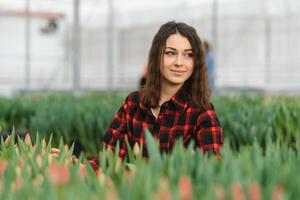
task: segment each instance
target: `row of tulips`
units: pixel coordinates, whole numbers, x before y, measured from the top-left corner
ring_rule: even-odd
[[[49,139],[49,135],[52,134],[52,142],[57,145],[61,136],[68,145],[75,141],[75,147],[74,152],[77,156],[82,148],[85,152],[95,154],[101,149],[101,139],[114,114],[122,103],[124,96],[110,93],[100,94],[86,95],[79,97],[64,94],[50,95],[45,95],[26,97],[18,97],[10,99],[0,98],[0,133],[4,134],[11,132],[11,128],[15,126],[17,133],[24,133],[28,132],[35,133],[38,131],[40,135]],[[241,146],[251,145],[256,141],[262,146],[266,145],[266,141],[269,137],[274,140],[281,139],[293,147],[295,138],[300,136],[300,102],[298,97],[253,96],[218,96],[213,98],[213,102],[215,106],[222,125],[224,130],[225,139],[229,141],[230,146],[235,150],[239,150]]]
[[[133,149],[129,149],[128,159],[121,161],[117,155],[117,151],[113,152],[109,149],[99,151],[99,160],[100,168],[96,171],[88,164],[83,154],[77,159],[72,155],[73,145],[69,148],[61,139],[58,149],[54,149],[51,140],[47,142],[36,135],[34,144],[28,133],[24,140],[20,139],[15,143],[15,133],[1,141],[0,162],[0,199],[73,199],[183,199],[187,200],[192,199],[232,199],[236,200],[249,199],[253,200],[268,199],[278,200],[283,199],[297,199],[300,195],[300,176],[299,172],[300,160],[300,141],[296,141],[293,148],[279,141],[275,142],[268,140],[263,151],[256,141],[252,146],[242,147],[238,153],[230,149],[228,143],[222,151],[223,159],[219,160],[214,156],[205,155],[192,147],[184,148],[181,140],[176,144],[172,154],[160,154],[157,141],[152,137],[150,133],[146,132],[147,147],[149,154],[149,159],[142,158],[141,148],[137,143]],[[58,150],[59,154],[52,152]]]
[[[294,141],[299,140],[300,134],[300,97],[266,96],[244,96],[220,96],[214,99],[214,102],[224,130],[225,137],[229,142],[232,149],[237,150],[241,147],[247,145],[251,145],[256,141],[263,147],[265,147],[266,142],[270,137],[273,141],[280,140],[287,143],[291,147],[295,145]]]
[[[112,93],[105,93],[101,94],[93,94],[76,97],[65,94],[57,94],[34,96],[30,96],[11,98],[0,98],[0,132],[3,135],[10,133],[13,127],[15,127],[17,134],[24,138],[26,132],[34,133],[39,132],[39,135],[49,139],[50,134],[52,134],[52,142],[57,145],[61,136],[67,144],[72,144],[75,140],[75,153],[79,152],[83,149],[87,152],[96,153],[100,150],[99,146],[104,131],[110,122],[114,114],[122,102],[123,98],[116,94]],[[94,138],[100,138],[97,140]]]

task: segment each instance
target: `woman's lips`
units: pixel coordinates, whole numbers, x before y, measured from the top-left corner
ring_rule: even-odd
[[[174,70],[171,69],[170,71],[176,74],[180,75],[185,73],[187,71]]]

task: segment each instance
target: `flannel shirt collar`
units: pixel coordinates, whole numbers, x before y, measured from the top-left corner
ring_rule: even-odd
[[[188,96],[186,94],[185,90],[181,88],[169,101],[174,103],[173,104],[175,105],[176,109],[180,111],[180,112],[184,112],[184,111],[188,106]],[[141,109],[147,112],[151,113],[151,112],[150,108],[146,107],[142,101],[140,101],[139,105]]]
[[[140,101],[139,105],[140,109],[148,113],[149,115],[151,111],[148,109],[142,101]]]
[[[183,112],[188,106],[188,96],[183,88],[182,88],[171,98],[171,102],[172,100],[174,104],[177,109],[181,112]]]

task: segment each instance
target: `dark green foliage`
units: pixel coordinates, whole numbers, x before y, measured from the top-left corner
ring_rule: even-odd
[[[58,139],[62,136],[65,142],[69,144],[75,143],[75,153],[79,154],[81,150],[91,153],[97,153],[101,148],[101,142],[105,129],[109,124],[112,118],[123,101],[124,97],[114,94],[102,94],[86,95],[77,98],[69,95],[56,94],[58,95],[49,95],[26,97],[20,97],[12,99],[0,99],[0,131],[3,136],[10,132],[12,127],[15,126],[17,134],[23,135],[27,132],[35,133],[38,132],[43,137],[49,138],[51,133],[53,137],[53,143],[58,145]]]
[[[281,139],[289,145],[294,147],[296,138],[299,138],[300,134],[300,98],[292,97],[253,96],[240,96],[228,97],[224,96],[222,97],[218,97],[213,100],[224,131],[224,138],[229,141],[230,146],[235,150],[239,150],[239,148],[245,145],[252,145],[255,140],[263,147],[265,147],[267,138],[271,138],[272,140]]]
[[[46,95],[27,97],[19,97],[11,99],[0,98],[0,131],[3,135],[10,132],[14,125],[18,134],[24,135],[27,131],[34,133],[39,132],[41,136],[48,138],[51,133],[53,136],[53,143],[58,145],[58,138],[62,136],[65,142],[69,144],[75,143],[74,154],[79,155],[81,149],[90,154],[96,154],[101,148],[101,142],[105,129],[109,124],[112,118],[124,100],[124,96],[110,93],[84,95],[80,97],[74,97],[66,94]],[[213,102],[223,127],[225,140],[229,141],[231,148],[238,151],[242,146],[252,145],[255,140],[263,147],[265,147],[267,137],[273,140],[282,139],[291,146],[295,146],[295,139],[300,136],[300,99],[295,97],[255,96],[244,96],[222,96],[213,98]]]

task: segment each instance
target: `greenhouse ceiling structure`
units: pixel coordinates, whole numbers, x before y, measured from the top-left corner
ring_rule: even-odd
[[[48,91],[71,91],[78,93],[86,91],[131,90],[137,89],[140,78],[144,71],[147,60],[147,56],[153,36],[162,23],[172,20],[183,21],[194,26],[202,39],[209,41],[212,45],[216,63],[214,75],[216,83],[216,90],[220,92],[247,90],[270,92],[288,92],[292,93],[300,91],[300,27],[300,2],[296,0],[171,0],[92,0],[86,1],[74,0],[0,0],[0,94],[8,96],[25,92]]]

